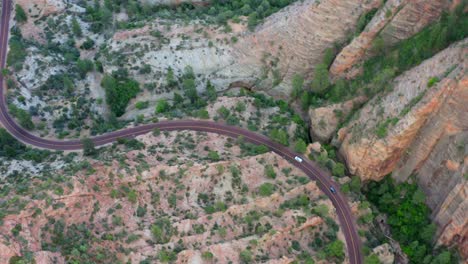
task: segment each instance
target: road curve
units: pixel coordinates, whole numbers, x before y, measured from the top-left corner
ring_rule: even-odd
[[[92,139],[97,146],[111,143],[121,138],[138,136],[149,132],[156,128],[162,131],[188,130],[215,133],[235,138],[242,137],[251,143],[264,145],[277,154],[281,156],[300,169],[313,180],[317,182],[319,187],[329,198],[332,202],[336,210],[346,241],[349,259],[351,264],[359,264],[363,263],[361,244],[351,210],[344,195],[339,190],[339,186],[333,181],[328,173],[320,169],[316,164],[297,153],[282,145],[275,142],[263,135],[244,129],[210,121],[186,120],[179,120],[177,121],[166,121],[138,126],[117,131],[94,137]],[[14,137],[23,142],[41,148],[55,150],[79,150],[83,148],[80,140],[73,140],[63,141],[44,139],[31,134],[14,122],[13,118],[9,115],[7,107],[5,93],[6,85],[2,74],[0,74],[0,122]],[[11,14],[12,6],[11,0],[2,0],[2,8],[0,38],[0,70],[5,68],[8,45],[9,23]],[[300,156],[304,162],[297,162],[293,157]],[[334,194],[329,190],[332,185],[338,191]]]

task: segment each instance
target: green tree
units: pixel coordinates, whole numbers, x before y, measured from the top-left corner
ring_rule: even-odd
[[[287,132],[283,130],[275,129],[274,129],[270,131],[269,136],[275,141],[286,146],[290,145],[289,144],[289,141]]]
[[[327,48],[325,51],[325,52],[324,56],[322,60],[324,65],[328,68],[332,63],[334,59],[335,55],[335,50],[332,48]]]
[[[75,16],[74,15],[71,21],[72,31],[75,36],[81,38],[82,36],[82,30],[80,25]]]
[[[258,19],[257,16],[258,16],[256,12],[251,13],[248,17],[248,27],[250,31],[254,30],[258,23]]]
[[[328,70],[327,65],[326,65],[322,63],[317,65],[314,71],[314,78],[312,82],[312,90],[317,93],[320,93],[326,90],[330,85]]]
[[[155,111],[156,114],[163,113],[167,112],[170,108],[170,106],[168,102],[166,100],[162,99],[160,100],[159,100],[156,106]]]
[[[88,37],[86,37],[86,39],[82,44],[81,48],[87,50],[89,50],[93,48],[95,44],[95,41],[92,39]]]
[[[184,93],[187,98],[193,103],[196,102],[199,97],[198,98],[198,93],[196,89],[195,79],[191,79],[191,78],[189,79],[184,79],[183,82]]]
[[[341,260],[342,259],[344,258],[344,246],[343,242],[339,240],[336,240],[332,242],[325,247],[325,253],[327,257],[335,257]]]
[[[177,84],[177,82],[175,78],[174,73],[172,68],[168,68],[168,70],[166,76],[166,85],[169,87],[174,88]]]
[[[303,76],[299,74],[295,74],[292,79],[292,87],[291,96],[293,99],[297,99],[302,94],[303,90],[304,80]]]
[[[136,203],[138,198],[137,192],[136,191],[132,189],[127,195],[127,199],[132,203]]]
[[[303,139],[298,139],[295,144],[295,148],[294,146],[295,151],[301,153],[305,153],[307,150],[307,145],[304,141]]]
[[[345,167],[342,163],[338,162],[336,162],[333,166],[332,170],[332,174],[339,177],[343,177],[345,174]]]
[[[15,9],[15,13],[16,21],[19,23],[24,23],[26,22],[28,18],[26,13],[24,9],[23,9],[21,5],[17,4],[16,3]]]
[[[208,81],[206,87],[206,92],[208,99],[208,100],[212,102],[216,100],[217,96],[217,93],[215,87],[210,83],[212,82]]]
[[[94,63],[90,60],[89,59],[81,60],[79,59],[76,64],[77,69],[79,74],[80,74],[81,78],[85,78],[87,73],[93,71],[94,69]]]
[[[359,176],[354,176],[351,178],[350,185],[350,190],[355,193],[359,193],[360,192],[361,184],[361,180]]]
[[[436,256],[431,262],[431,264],[446,264],[453,263],[452,261],[452,257],[450,253],[451,252],[444,250],[446,251],[444,251]]]
[[[139,85],[135,80],[129,79],[124,76],[127,75],[123,72],[121,73],[114,73],[115,76],[105,75],[101,82],[101,86],[105,89],[106,95],[106,101],[109,106],[111,110],[116,116],[120,116],[124,113],[127,106],[130,100],[136,96],[140,90]]]
[[[92,155],[96,153],[95,145],[93,140],[89,138],[84,138],[81,140],[82,148],[83,146],[83,151],[84,155],[88,156]]]

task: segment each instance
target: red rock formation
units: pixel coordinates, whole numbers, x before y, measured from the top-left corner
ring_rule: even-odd
[[[441,13],[449,8],[450,1],[446,0],[442,1],[438,0],[388,0],[385,4],[376,14],[366,27],[364,31],[355,38],[338,54],[330,69],[330,73],[333,77],[342,78],[351,78],[355,76],[359,73],[360,64],[365,60],[371,52],[372,44],[376,37],[381,36],[384,40],[387,46],[412,36],[431,23],[440,17]]]

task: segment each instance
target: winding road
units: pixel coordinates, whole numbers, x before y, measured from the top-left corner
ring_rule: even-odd
[[[156,128],[162,131],[188,130],[215,133],[235,138],[242,137],[251,143],[264,145],[274,152],[281,156],[300,169],[313,180],[317,182],[319,187],[329,198],[332,202],[336,210],[346,242],[350,264],[359,264],[363,263],[361,244],[351,210],[344,195],[339,190],[338,184],[331,180],[330,174],[320,169],[316,164],[299,154],[280,144],[275,142],[263,135],[255,133],[245,129],[240,128],[210,121],[186,120],[180,120],[178,121],[165,121],[128,128],[98,136],[92,138],[96,146],[107,144],[115,141],[120,138],[138,136],[149,132]],[[6,102],[5,91],[6,87],[4,77],[0,73],[0,123],[16,138],[25,143],[36,147],[53,150],[79,150],[83,148],[80,140],[59,141],[41,138],[30,133],[18,125],[9,114]],[[2,71],[5,67],[8,45],[9,25],[12,8],[11,0],[2,0],[2,7],[0,38],[0,68]],[[295,156],[301,157],[303,161],[299,162],[295,160]],[[332,193],[329,188],[333,186],[336,190],[336,193]]]

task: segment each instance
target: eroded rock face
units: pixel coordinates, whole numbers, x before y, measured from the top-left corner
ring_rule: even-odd
[[[250,68],[254,77],[263,76],[268,78],[261,78],[256,80],[257,88],[266,90],[269,94],[279,97],[289,97],[291,89],[290,84],[291,79],[294,74],[301,74],[308,78],[312,78],[315,66],[321,62],[326,49],[332,47],[336,43],[344,42],[348,33],[353,30],[360,15],[378,5],[380,1],[342,0],[310,1],[295,4],[269,17],[264,24],[257,28],[256,33],[248,35],[234,47],[236,61],[240,68]],[[276,86],[276,82],[281,82]]]
[[[330,140],[334,135],[339,125],[348,114],[355,108],[359,106],[368,99],[365,97],[361,96],[345,102],[341,103],[318,108],[312,108],[309,110],[310,126],[310,130],[311,136],[313,140],[318,140],[321,142],[326,142]]]
[[[399,41],[409,38],[440,17],[441,13],[449,8],[450,1],[446,0],[418,0],[414,1],[402,0],[388,0],[385,4],[375,15],[366,27],[364,31],[355,38],[338,54],[330,69],[330,73],[333,77],[346,78],[351,78],[359,74],[360,64],[370,55],[373,42],[377,36],[381,36],[387,45],[391,45]]]
[[[433,218],[440,228],[439,241],[445,244],[456,242],[461,243],[461,248],[466,248],[466,238],[468,213],[466,200],[467,186],[466,182],[467,152],[466,148],[468,124],[468,78],[466,74],[468,50],[466,46],[467,39],[455,44],[397,78],[393,81],[393,90],[368,102],[359,112],[359,118],[338,132],[338,139],[342,142],[340,152],[346,160],[348,167],[352,173],[358,175],[364,180],[379,180],[393,171],[393,177],[404,181],[412,174],[417,175],[417,181],[428,196],[427,204],[433,209]],[[428,86],[432,77],[438,77],[440,81]]]

